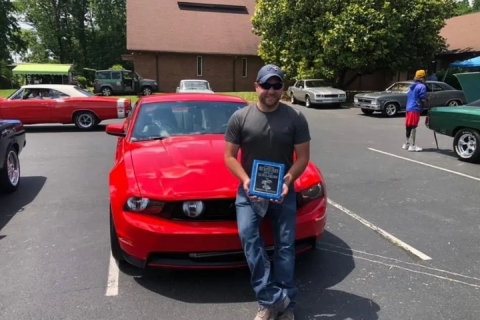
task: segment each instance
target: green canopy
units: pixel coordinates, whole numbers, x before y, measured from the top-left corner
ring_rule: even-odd
[[[17,66],[12,70],[14,75],[25,75],[29,74],[40,75],[68,75],[72,67],[72,64],[21,64]]]

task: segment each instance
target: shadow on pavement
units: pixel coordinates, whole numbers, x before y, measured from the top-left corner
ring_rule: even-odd
[[[47,179],[46,177],[40,176],[23,176],[21,180],[19,187],[15,193],[9,194],[0,194],[0,232],[13,217],[18,213],[22,212],[24,207],[33,201],[42,189]],[[3,237],[0,233],[0,239]]]
[[[296,320],[313,319],[321,315],[333,320],[351,319],[355,320],[366,319],[373,320],[378,319],[377,312],[381,309],[376,303],[369,299],[345,292],[329,288],[343,281],[355,268],[352,251],[346,243],[326,230],[319,245],[324,242],[342,248],[342,253],[320,250],[315,250],[297,257],[296,275],[299,288],[298,301],[298,306],[296,310]],[[253,291],[250,286],[250,273],[248,269],[221,270],[209,271],[184,271],[157,269],[148,269],[134,278],[138,284],[151,291],[169,298],[189,303],[202,303],[206,304],[255,302]],[[252,314],[257,310],[252,310]]]
[[[457,158],[457,156],[453,150],[449,149],[445,149],[429,148],[425,148],[421,151],[423,152],[432,153],[436,153],[450,156],[456,158]]]
[[[105,131],[107,125],[103,124],[99,124],[98,126],[91,130],[83,130],[78,128],[74,125],[26,125],[25,128],[27,133],[43,133],[66,132],[98,132]]]

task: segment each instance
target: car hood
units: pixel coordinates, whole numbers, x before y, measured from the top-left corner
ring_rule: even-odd
[[[161,140],[138,142],[132,142],[126,151],[130,154],[137,183],[142,197],[167,200],[177,200],[211,198],[235,198],[240,181],[229,171],[224,162],[224,152],[225,144],[224,135],[206,135],[171,137]],[[296,189],[300,185],[310,186],[322,180],[321,174],[311,162],[304,173],[295,183]]]
[[[331,87],[321,87],[317,88],[307,88],[307,90],[312,92],[316,94],[345,94],[345,91]]]
[[[181,93],[215,93],[211,90],[205,89],[182,89],[177,92]]]
[[[435,113],[456,113],[468,115],[475,115],[480,116],[480,107],[472,106],[464,105],[466,106],[460,106],[450,107],[446,106],[440,107],[434,107],[430,109],[430,114]]]
[[[392,91],[379,91],[381,92],[376,92],[366,93],[355,95],[355,97],[360,98],[378,98],[384,96],[400,95],[404,95],[408,94],[406,92]]]

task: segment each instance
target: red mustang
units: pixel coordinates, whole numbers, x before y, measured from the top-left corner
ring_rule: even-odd
[[[247,106],[247,102],[241,98],[217,94],[202,94],[176,93],[142,97],[123,124],[107,125],[106,133],[119,137],[115,162],[109,178],[110,194],[110,218],[111,250],[114,258],[141,268],[149,266],[177,268],[222,268],[247,266],[240,241],[236,221],[235,197],[239,182],[229,171],[224,163],[224,133],[229,119],[236,110]],[[297,253],[312,249],[323,233],[326,220],[326,194],[322,174],[313,163],[309,163],[305,172],[295,183],[298,208],[297,214],[296,247]],[[269,220],[265,219],[261,230],[270,255],[274,244]]]
[[[6,99],[0,98],[0,118],[7,119],[15,119],[20,120],[24,124],[59,123],[68,124],[74,123],[79,128],[85,130],[90,130],[97,126],[101,121],[111,119],[124,118],[131,109],[131,100],[122,98],[117,99],[113,98],[95,96],[89,92],[72,85],[56,85],[46,84],[44,85],[29,85],[23,86]]]

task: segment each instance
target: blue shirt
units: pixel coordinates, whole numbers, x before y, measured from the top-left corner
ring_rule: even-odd
[[[407,112],[412,111],[418,112],[422,112],[424,108],[424,103],[420,100],[426,99],[427,97],[427,89],[425,84],[421,82],[417,81],[410,86],[408,94],[406,109]]]

